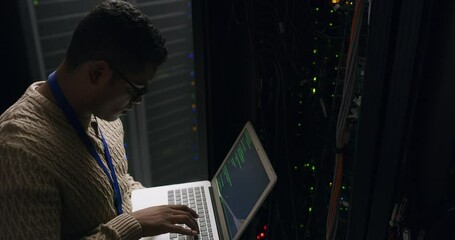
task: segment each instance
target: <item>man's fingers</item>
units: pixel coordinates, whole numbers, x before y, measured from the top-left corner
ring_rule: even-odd
[[[169,232],[174,233],[182,234],[185,235],[196,236],[198,233],[198,231],[190,228],[186,228],[178,225],[173,225],[169,226]]]
[[[171,208],[177,210],[179,210],[183,211],[188,212],[190,213],[192,217],[197,218],[199,218],[199,215],[192,209],[185,205],[170,205]]]
[[[176,223],[177,224],[184,224],[186,225],[193,230],[197,231],[198,233],[199,229],[199,228],[196,220],[190,216],[186,215],[174,215],[172,218],[172,222]]]
[[[197,231],[198,233],[199,229],[196,218],[198,218],[199,217],[197,213],[192,209],[185,205],[170,205],[170,208],[174,210],[173,215],[173,222],[178,224],[182,224],[182,223],[186,225],[193,230]]]
[[[158,235],[163,233],[170,232],[182,234],[191,236],[195,236],[199,231],[197,220],[198,216],[196,212],[187,206],[183,205],[161,205],[163,206],[158,206],[146,208],[135,212],[131,212],[132,216],[136,218],[141,225],[143,229],[143,236],[151,236]]]

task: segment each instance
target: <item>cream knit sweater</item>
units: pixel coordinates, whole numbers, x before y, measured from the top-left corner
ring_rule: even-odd
[[[59,108],[35,90],[43,82],[38,82],[31,85],[20,99],[0,116],[0,239],[139,239],[142,231],[140,224],[131,215],[131,190],[143,187],[127,173],[127,165],[123,143],[123,128],[120,120],[109,122],[101,120],[84,123],[90,138],[95,145],[101,158],[105,163],[103,145],[97,130],[98,126],[102,131],[109,147],[122,195],[124,213],[118,216],[113,201],[113,190],[107,177],[90,154]]]

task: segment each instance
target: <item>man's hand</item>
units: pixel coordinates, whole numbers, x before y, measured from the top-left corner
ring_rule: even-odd
[[[132,216],[136,218],[142,227],[142,232],[143,236],[152,236],[170,232],[193,236],[197,235],[199,231],[196,219],[194,219],[199,217],[195,211],[188,207],[184,205],[165,205],[159,206],[151,207],[136,211],[131,213]],[[184,224],[191,229],[185,228],[175,224]]]

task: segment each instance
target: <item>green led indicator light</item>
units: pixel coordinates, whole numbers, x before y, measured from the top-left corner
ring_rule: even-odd
[[[295,168],[293,169],[298,170],[298,167],[296,166],[293,167]]]
[[[299,128],[300,127],[303,125],[300,123],[297,124]]]
[[[317,81],[317,77],[314,77],[313,80],[315,83]]]
[[[317,7],[314,9],[317,11],[319,11],[319,8]]]
[[[330,13],[334,13],[334,10],[332,9],[331,8]]]
[[[305,167],[309,167],[311,165],[309,163],[305,163],[304,166]]]
[[[299,104],[303,104],[303,103],[300,99]]]
[[[312,168],[312,171],[315,171],[315,166],[312,166],[311,170]]]
[[[332,99],[334,96],[334,94],[331,94]]]
[[[334,56],[337,58],[340,56],[337,54]]]
[[[347,188],[344,186],[342,186],[342,189],[345,190]]]
[[[313,52],[315,55],[318,51],[318,49],[313,49]]]
[[[329,26],[332,27],[333,25],[333,23],[329,23]]]
[[[316,88],[312,88],[312,93],[315,94],[316,92]]]
[[[312,207],[309,207],[308,211],[311,212],[312,212]]]
[[[311,63],[314,65],[316,65],[316,62],[314,61]]]
[[[336,67],[334,67],[335,70],[339,70],[338,69],[337,65]]]
[[[310,187],[310,191],[313,191],[314,189],[314,187]]]

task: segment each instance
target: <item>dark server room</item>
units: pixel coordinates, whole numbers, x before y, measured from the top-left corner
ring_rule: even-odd
[[[455,1],[415,0],[208,0],[21,0],[2,2],[1,20],[0,161],[0,239],[206,239],[413,240],[455,240]],[[209,206],[199,211],[200,203],[192,204],[193,196],[180,198],[180,194],[193,194],[193,188],[172,193],[173,202],[158,200],[158,191],[189,182],[207,184],[199,188],[207,193]],[[116,103],[123,106],[120,112],[113,114]],[[212,219],[202,217],[207,210]]]

